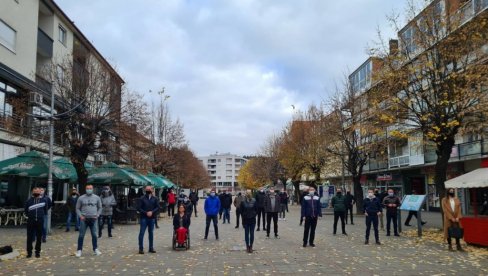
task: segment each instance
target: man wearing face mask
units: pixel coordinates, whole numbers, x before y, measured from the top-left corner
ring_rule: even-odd
[[[399,236],[397,228],[397,216],[398,208],[401,204],[400,199],[396,196],[395,195],[393,189],[389,188],[391,189],[388,189],[388,194],[383,200],[383,204],[386,208],[386,218],[387,222],[386,224],[387,232],[387,236],[390,236],[390,229],[391,221],[393,221],[393,226],[394,234],[395,236]]]
[[[115,199],[109,187],[107,186],[103,188],[101,196],[102,208],[101,216],[99,218],[99,236],[97,237],[101,238],[103,228],[106,220],[107,223],[108,233],[108,237],[112,237],[112,223],[113,207],[117,204]]]
[[[92,245],[95,256],[96,254],[98,256],[102,254],[98,248],[97,239],[97,235],[98,217],[100,216],[102,208],[102,204],[100,198],[93,193],[93,185],[86,185],[85,192],[86,190],[86,194],[80,196],[77,202],[76,207],[76,212],[80,219],[80,229],[79,233],[77,251],[75,255],[77,257],[81,257],[82,253],[84,238],[87,228],[90,228],[92,239]]]
[[[341,225],[342,233],[343,235],[347,235],[346,231],[345,230],[345,224],[346,204],[346,200],[344,196],[342,195],[342,191],[339,187],[339,189],[337,189],[336,195],[332,198],[331,203],[331,204],[334,209],[334,215],[333,234],[335,235],[337,231],[337,224],[339,217],[341,220]]]
[[[27,223],[27,258],[32,258],[32,249],[33,237],[36,236],[35,253],[35,257],[38,258],[40,257],[41,245],[42,229],[44,222],[44,217],[47,212],[47,205],[45,199],[40,197],[40,189],[36,187],[32,189],[32,197],[27,200],[24,206],[24,211],[28,218]]]
[[[40,197],[44,199],[47,205],[47,210],[51,209],[53,206],[54,205],[52,199],[51,201],[50,197],[45,194],[45,190],[44,188],[40,188]],[[44,222],[42,230],[42,242],[44,243],[46,242],[47,234],[48,215],[47,211],[44,217]]]
[[[257,227],[256,231],[260,231],[260,226],[261,218],[262,216],[262,224],[264,232],[266,230],[265,223],[266,220],[265,217],[264,203],[266,195],[265,194],[264,189],[261,189],[255,196],[256,201],[257,215]]]
[[[204,239],[207,240],[209,231],[210,223],[212,221],[214,226],[214,230],[216,239],[217,241],[219,239],[218,230],[218,217],[219,211],[221,208],[221,204],[219,199],[216,195],[214,190],[212,190],[209,197],[207,197],[204,203],[204,210],[206,214],[206,223],[205,234]]]
[[[372,189],[368,189],[368,196],[364,200],[363,204],[364,212],[366,219],[366,227],[365,244],[369,244],[369,238],[370,234],[371,224],[373,224],[375,238],[376,244],[380,245],[378,227],[378,216],[382,213],[382,209],[380,201],[374,194]]]
[[[76,213],[76,205],[79,195],[76,189],[74,187],[71,194],[68,198],[66,202],[66,206],[68,210],[68,214],[66,226],[66,232],[70,232],[71,220],[74,219],[75,221],[75,231],[78,231],[80,226],[80,222],[79,218]]]
[[[190,200],[188,196],[185,196],[183,199],[183,203],[182,203],[185,207],[185,214],[189,217],[191,218],[193,211],[193,204],[191,200]]]
[[[301,209],[301,218],[305,218],[305,223],[303,239],[303,247],[307,247],[307,242],[311,247],[315,247],[314,241],[315,233],[318,217],[322,217],[321,207],[320,202],[320,198],[315,194],[315,190],[312,186],[309,190],[309,194],[304,197],[301,204],[302,208]]]
[[[278,213],[280,212],[281,208],[281,200],[279,196],[275,192],[274,188],[270,188],[269,195],[266,196],[264,204],[264,208],[266,213],[266,222],[267,220],[266,228],[267,238],[269,238],[270,230],[271,220],[273,220],[275,238],[279,238],[278,231]]]
[[[157,253],[154,249],[153,242],[153,234],[155,223],[155,216],[159,209],[159,201],[156,197],[152,195],[153,191],[151,186],[145,186],[145,194],[139,199],[137,209],[140,214],[140,230],[138,239],[139,245],[139,254],[144,254],[143,245],[144,236],[147,228],[149,239],[149,253]]]

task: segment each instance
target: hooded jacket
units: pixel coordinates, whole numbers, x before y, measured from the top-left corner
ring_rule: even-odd
[[[104,216],[112,216],[113,214],[113,207],[117,205],[116,201],[112,193],[108,193],[110,194],[106,196],[102,195],[101,199],[102,207],[101,215]]]
[[[45,215],[47,214],[48,206],[45,199],[40,197],[30,197],[25,203],[24,207],[24,211],[30,221],[38,221],[43,220]]]

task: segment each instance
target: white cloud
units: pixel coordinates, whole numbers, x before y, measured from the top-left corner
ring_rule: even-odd
[[[293,115],[292,104],[302,109],[312,102],[317,103],[334,89],[334,81],[340,81],[347,68],[354,69],[366,59],[365,50],[367,43],[375,39],[377,25],[387,28],[385,16],[394,8],[401,9],[403,1],[371,0],[330,1],[318,0],[247,0],[211,0],[207,1],[181,0],[160,1],[156,0],[135,1],[125,0],[83,0],[56,0],[59,4],[104,56],[115,63],[129,88],[141,92],[159,89],[164,86],[171,97],[168,103],[174,115],[182,119],[190,146],[199,154],[204,155],[217,151],[241,154],[251,154],[257,151],[266,137],[279,131]]]

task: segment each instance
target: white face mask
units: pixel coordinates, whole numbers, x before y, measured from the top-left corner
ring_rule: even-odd
[[[368,195],[371,199],[374,195],[372,192],[369,192]]]
[[[309,191],[309,195],[312,196],[315,194],[315,191]]]

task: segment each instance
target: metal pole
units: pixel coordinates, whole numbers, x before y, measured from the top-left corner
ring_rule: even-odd
[[[51,88],[51,110],[50,123],[49,150],[49,160],[48,181],[48,186],[47,188],[48,192],[48,196],[52,201],[53,187],[53,181],[52,174],[53,168],[52,170],[53,164],[53,155],[54,133],[54,126],[53,122],[54,118],[54,92]],[[46,232],[50,234],[51,232],[51,218],[52,212],[50,208],[48,211],[47,227]]]

